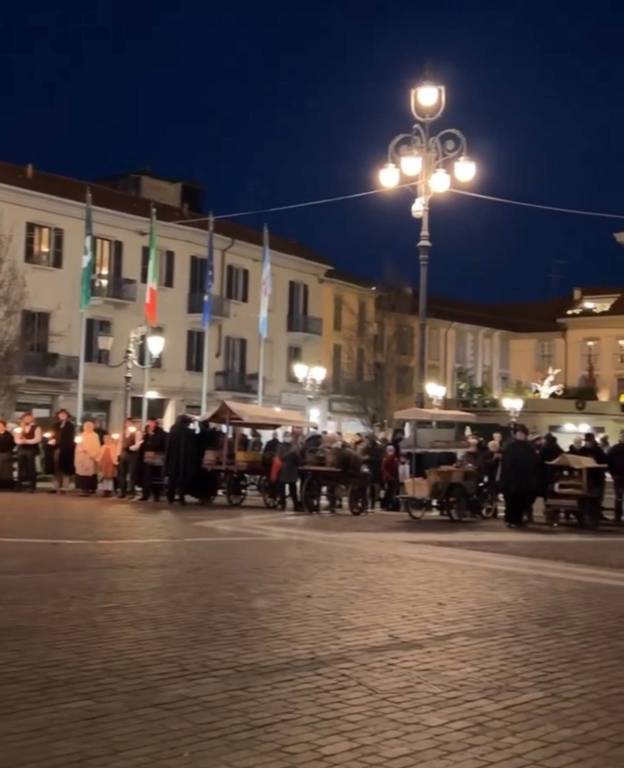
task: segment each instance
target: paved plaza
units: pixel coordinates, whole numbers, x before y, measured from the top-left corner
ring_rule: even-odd
[[[156,505],[40,495],[0,495],[0,637],[1,669],[0,766],[4,768],[132,768],[234,768],[308,766],[362,768],[621,768],[624,764],[624,535],[612,527],[589,534],[570,528],[507,531],[498,520],[459,524],[437,519],[413,521],[400,514],[310,516],[243,508]]]

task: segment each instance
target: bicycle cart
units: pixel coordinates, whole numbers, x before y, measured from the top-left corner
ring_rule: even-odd
[[[553,526],[557,524],[561,513],[571,513],[582,528],[596,529],[600,526],[604,485],[603,478],[607,465],[597,464],[593,458],[562,453],[554,462],[547,462],[548,470],[548,488],[544,511],[547,524]]]
[[[223,448],[219,451],[205,451],[202,460],[202,470],[208,473],[212,473],[211,494],[201,501],[212,502],[220,490],[230,506],[239,506],[244,503],[250,490],[255,487],[262,497],[266,507],[271,508],[277,507],[277,500],[268,476],[270,467],[263,461],[263,454],[259,452],[240,451],[238,447],[239,429],[246,428],[273,430],[283,426],[292,429],[303,429],[308,423],[304,416],[295,411],[225,400],[204,420],[211,423],[225,425]]]
[[[401,452],[408,455],[412,477],[404,484],[405,492],[398,495],[402,510],[408,513],[412,519],[421,519],[427,511],[436,510],[454,522],[473,517],[493,517],[497,510],[497,495],[494,483],[471,466],[457,466],[465,451],[465,428],[476,421],[476,415],[468,412],[435,408],[430,409],[414,407],[394,412],[395,420],[405,425],[406,436],[401,443]]]

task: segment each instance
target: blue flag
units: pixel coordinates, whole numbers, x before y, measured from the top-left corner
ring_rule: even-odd
[[[209,328],[212,316],[212,295],[214,279],[214,259],[213,230],[214,228],[212,214],[209,221],[208,238],[208,247],[205,276],[202,315],[202,327],[206,330]]]
[[[263,252],[261,282],[260,309],[259,318],[259,334],[263,340],[267,338],[268,332],[268,321],[269,301],[272,288],[271,267],[270,261],[269,238],[268,228],[265,223],[263,230]]]

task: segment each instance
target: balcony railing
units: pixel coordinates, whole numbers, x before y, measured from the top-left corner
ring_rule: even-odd
[[[306,315],[289,315],[287,319],[287,332],[300,333],[320,336],[322,333],[322,318]]]
[[[106,276],[94,276],[92,279],[92,296],[98,298],[109,299],[130,302],[135,302],[137,293],[137,281],[133,279],[108,276]]]
[[[226,391],[251,394],[256,394],[258,390],[258,373],[251,374],[237,371],[221,371],[215,373],[215,390],[220,391]]]
[[[69,380],[77,379],[79,362],[78,357],[46,352],[28,352],[23,355],[22,361],[21,370],[24,375],[45,378]]]
[[[225,319],[230,317],[230,301],[222,296],[213,294],[212,297],[212,318]],[[203,314],[203,307],[204,293],[189,293],[187,296],[187,314]]]

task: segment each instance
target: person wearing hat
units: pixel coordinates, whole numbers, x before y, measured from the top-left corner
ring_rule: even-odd
[[[607,462],[610,473],[613,479],[615,498],[615,521],[618,526],[622,524],[624,493],[624,430],[619,435],[619,442],[611,447],[607,455]]]
[[[528,429],[523,425],[517,425],[513,439],[505,448],[502,455],[501,472],[501,483],[505,501],[505,523],[509,528],[522,527],[524,514],[531,509],[536,493],[539,474],[539,459],[533,447],[528,440]]]

